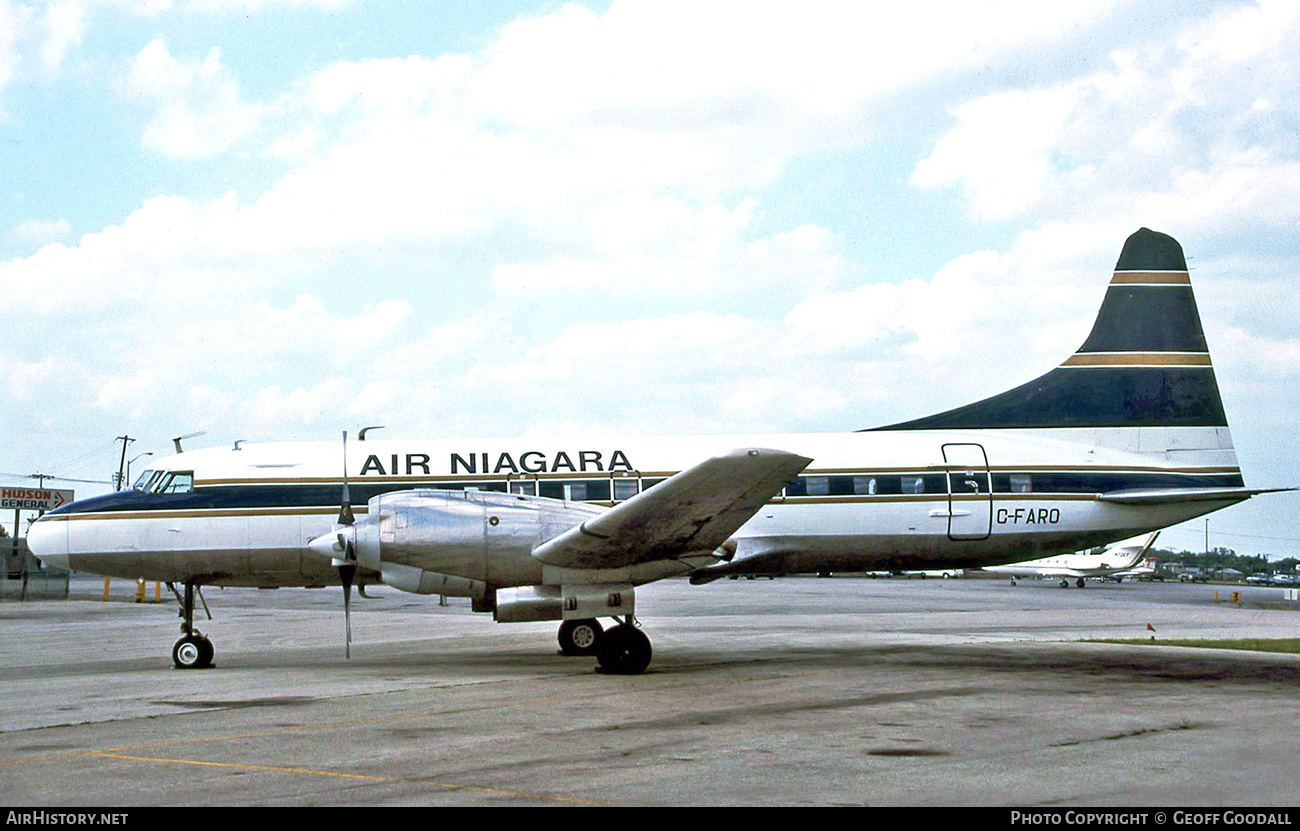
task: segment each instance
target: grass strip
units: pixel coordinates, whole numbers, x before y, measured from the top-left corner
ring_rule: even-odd
[[[1089,639],[1089,642],[1147,645],[1194,647],[1206,648],[1296,654],[1300,654],[1300,638],[1282,638],[1280,639]]]

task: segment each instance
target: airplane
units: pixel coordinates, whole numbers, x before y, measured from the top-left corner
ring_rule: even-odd
[[[991,573],[1008,575],[1014,585],[1020,577],[1049,577],[1060,578],[1060,586],[1067,589],[1072,578],[1081,589],[1089,577],[1118,577],[1133,573],[1135,567],[1146,554],[1158,535],[1158,530],[1141,539],[1122,541],[1108,547],[1098,554],[1076,553],[999,566],[987,566],[981,570]]]
[[[1149,555],[1133,568],[1106,576],[1105,579],[1120,582],[1125,579],[1134,579],[1155,578],[1157,571],[1157,558]]]
[[[205,586],[342,586],[348,645],[351,587],[382,584],[407,592],[471,598],[472,608],[502,622],[559,621],[561,654],[595,655],[599,672],[637,674],[648,668],[653,650],[635,615],[635,587],[678,575],[700,585],[724,576],[977,568],[1076,551],[1164,528],[1276,489],[1247,489],[1238,465],[1181,246],[1170,236],[1142,228],[1126,240],[1089,337],[1064,363],[1035,380],[978,402],[914,420],[843,433],[545,441],[537,439],[422,440],[250,443],[185,452],[153,461],[132,489],[70,503],[35,520],[28,533],[29,548],[49,564],[99,574],[181,584],[182,635],[173,648],[173,664],[185,669],[211,666],[215,648],[193,624],[195,594]]]

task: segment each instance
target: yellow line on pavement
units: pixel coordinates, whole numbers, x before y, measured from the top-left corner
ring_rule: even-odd
[[[535,793],[531,792],[442,782],[431,780],[319,770],[310,768],[279,766],[142,756],[100,751],[91,751],[86,756],[119,760],[253,771],[282,773],[373,782],[416,785],[448,790],[468,791],[494,795],[566,803],[594,805],[614,805],[611,803],[588,799]]]

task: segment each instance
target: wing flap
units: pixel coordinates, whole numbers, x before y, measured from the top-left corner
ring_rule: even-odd
[[[712,458],[673,477],[538,546],[532,556],[549,565],[570,568],[616,568],[685,556],[690,553],[711,552],[720,546],[813,460],[785,451],[749,448],[732,451]]]

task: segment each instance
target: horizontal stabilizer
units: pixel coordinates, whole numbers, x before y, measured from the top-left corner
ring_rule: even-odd
[[[1129,490],[1116,491],[1097,495],[1099,501],[1123,504],[1143,505],[1203,501],[1243,501],[1259,494],[1292,491],[1297,488],[1266,488],[1260,489],[1238,488],[1175,488],[1173,489]]]

